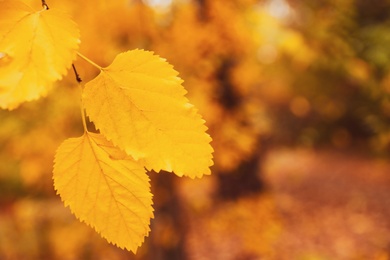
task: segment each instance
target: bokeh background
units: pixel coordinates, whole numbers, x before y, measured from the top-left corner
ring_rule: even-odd
[[[81,135],[83,130],[79,111],[80,93],[72,70],[46,98],[27,103],[12,111],[0,111],[0,260],[59,259],[202,260],[210,259],[233,260],[335,260],[383,260],[390,259],[390,99],[390,0],[300,0],[99,0],[69,1],[47,0],[48,7],[68,11],[81,28],[81,52],[102,67],[108,65],[119,52],[137,48],[151,50],[168,60],[179,71],[191,102],[196,105],[206,121],[215,151],[213,175],[194,180],[178,177],[170,173],[150,173],[154,197],[155,217],[151,223],[151,233],[136,255],[110,245],[89,227],[78,221],[62,203],[52,187],[52,170],[54,153],[64,139]],[[84,83],[96,76],[99,71],[81,60],[76,60],[75,65]],[[40,8],[40,0],[27,0],[31,5]]]

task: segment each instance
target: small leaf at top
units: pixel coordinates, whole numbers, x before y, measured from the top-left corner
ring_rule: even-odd
[[[77,25],[66,15],[53,9],[36,11],[22,2],[15,0],[2,0],[0,3],[0,108],[14,109],[23,102],[33,100],[46,95],[51,88],[53,82],[62,78],[76,56],[76,51],[79,44],[79,31]]]
[[[206,132],[207,128],[204,124],[204,121],[184,95],[186,92],[182,85],[182,81],[172,66],[163,59],[151,52],[140,50],[133,50],[118,55],[110,66],[102,69],[100,74],[86,85],[83,95],[83,101],[87,114],[102,134],[137,160],[142,161],[147,169],[172,171],[181,176],[200,177],[204,174],[210,174],[209,168],[212,164],[212,154],[213,150],[210,144],[211,138]]]
[[[86,132],[82,137],[67,139],[57,150],[53,174],[54,186],[63,201],[79,219],[91,226],[99,233],[110,242],[115,244],[119,247],[135,252],[148,234],[150,230],[149,226],[150,220],[153,216],[152,200],[149,179],[142,165],[136,162],[129,156],[122,156],[122,152],[101,135]]]

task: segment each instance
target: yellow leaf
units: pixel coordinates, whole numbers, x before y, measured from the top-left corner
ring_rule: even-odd
[[[56,154],[53,179],[55,188],[63,201],[79,219],[92,227],[110,242],[118,246],[135,252],[148,234],[150,230],[149,226],[150,220],[153,216],[152,199],[149,180],[144,168],[129,156],[121,156],[121,151],[101,135],[87,132],[81,137],[68,139],[60,146]]]
[[[47,94],[50,89],[53,82],[62,78],[75,58],[77,49],[79,44],[79,33],[77,25],[66,15],[53,9],[36,11],[22,2],[15,0],[0,0],[0,108],[14,109],[22,102],[36,99]]]
[[[204,174],[210,174],[209,168],[212,164],[212,154],[213,150],[210,144],[211,138],[206,132],[207,128],[204,124],[204,121],[184,95],[186,92],[182,85],[182,81],[172,66],[163,59],[150,52],[139,50],[133,50],[118,55],[110,66],[101,69],[101,73],[93,80],[86,84],[83,96],[83,101],[87,114],[104,135],[116,145],[124,150],[135,159],[143,162],[146,168],[158,171],[162,170],[173,171],[179,176],[200,177]]]

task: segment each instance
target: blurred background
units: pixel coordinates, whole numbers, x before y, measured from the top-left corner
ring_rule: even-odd
[[[0,111],[0,259],[66,259],[195,260],[212,259],[231,260],[284,259],[289,260],[366,259],[383,260],[390,259],[390,105],[390,0],[322,0],[103,0],[65,1],[47,0],[49,7],[68,11],[81,28],[81,52],[100,66],[107,66],[119,52],[137,48],[151,50],[168,60],[180,73],[190,100],[205,118],[215,151],[212,175],[194,180],[178,177],[170,173],[150,173],[154,198],[155,217],[151,223],[151,233],[136,255],[110,245],[93,230],[77,220],[63,204],[53,190],[52,171],[54,153],[64,139],[81,135],[83,130],[79,112],[80,93],[74,75],[71,71],[46,98],[25,104],[13,111]],[[87,82],[97,75],[98,71],[80,59],[74,62],[82,79]],[[27,0],[39,10],[40,0]]]

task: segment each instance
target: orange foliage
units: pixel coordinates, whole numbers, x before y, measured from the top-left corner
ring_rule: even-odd
[[[390,130],[388,123],[390,116],[390,61],[388,19],[386,1],[374,5],[364,1],[348,1],[220,0],[183,0],[163,1],[127,0],[70,1],[46,0],[50,8],[67,12],[80,27],[80,51],[103,68],[108,67],[119,53],[136,48],[149,50],[168,60],[184,81],[183,86],[188,92],[188,97],[206,121],[204,125],[196,118],[198,128],[208,127],[214,149],[212,175],[199,180],[178,180],[163,173],[150,175],[154,191],[155,219],[151,221],[151,235],[135,256],[109,245],[90,229],[78,223],[55,195],[52,186],[51,174],[54,151],[67,136],[81,136],[83,131],[78,109],[80,94],[72,71],[65,76],[60,67],[58,74],[45,73],[51,81],[64,77],[44,99],[24,104],[12,112],[0,111],[0,259],[19,259],[27,255],[34,259],[50,258],[63,259],[77,258],[106,259],[153,259],[184,255],[191,259],[229,259],[262,257],[268,259],[291,259],[291,253],[298,259],[388,259],[387,203],[383,196],[385,188],[373,194],[364,186],[350,197],[355,199],[346,208],[329,206],[341,199],[327,192],[330,199],[307,205],[306,201],[316,200],[312,193],[323,188],[323,178],[311,180],[309,175],[299,175],[305,169],[311,169],[311,173],[328,176],[348,168],[336,177],[353,172],[361,173],[341,181],[353,185],[366,175],[368,184],[382,168],[374,166],[363,172],[358,171],[365,165],[355,164],[347,166],[336,158],[312,159],[319,152],[312,150],[292,158],[281,153],[267,159],[267,167],[261,169],[262,155],[270,148],[281,146],[325,147],[346,152],[353,150],[389,156]],[[128,148],[129,140],[114,140],[110,119],[102,119],[92,104],[91,116],[113,141],[124,149]],[[102,71],[79,59],[74,64],[83,81],[88,82]],[[0,95],[5,91],[1,83],[14,80],[14,75],[5,74],[10,57],[4,54],[0,41]],[[136,152],[140,159],[145,151],[156,154],[165,152],[148,143],[150,136],[137,146]],[[147,168],[171,170],[172,161],[162,160],[157,164],[143,160]],[[130,111],[126,95],[122,95],[124,102],[118,104],[117,120]],[[179,167],[194,170],[207,167],[196,164],[195,158]],[[266,189],[252,188],[251,183],[263,180],[262,170],[269,174],[265,176]],[[222,193],[226,178],[230,183],[234,196],[228,198]],[[168,127],[181,122],[176,116],[158,124]],[[94,103],[93,89],[102,82],[90,87],[85,103]],[[382,203],[382,207],[363,206],[372,203],[366,192]],[[41,10],[41,1],[25,0],[35,10]],[[376,184],[387,183],[385,174],[380,175]],[[120,84],[132,83],[133,78],[124,78]],[[335,194],[344,188],[333,183]],[[164,106],[171,102],[155,102],[166,112]],[[339,163],[337,168],[327,168],[329,164]],[[141,99],[137,105],[151,105]],[[86,122],[89,130],[95,128],[91,122]],[[202,136],[203,144],[210,139]],[[172,115],[182,115],[175,110]],[[325,205],[312,215],[320,205]]]

